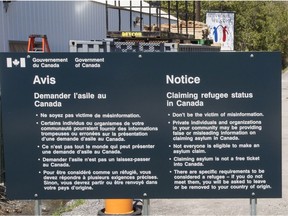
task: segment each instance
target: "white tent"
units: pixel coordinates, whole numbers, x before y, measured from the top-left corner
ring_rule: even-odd
[[[128,10],[130,10],[130,6],[131,6],[131,10],[136,12],[140,12],[144,13],[149,14],[149,12],[154,15],[156,15],[157,13],[157,10],[155,7],[151,7],[151,12],[149,9],[149,3],[146,2],[142,0],[107,0],[107,4],[114,6],[120,6]],[[164,18],[169,18],[169,17],[168,13],[162,10],[158,13],[159,14],[161,14],[161,17]],[[106,4],[106,0],[92,0],[99,3],[101,3]],[[176,20],[178,19],[174,16],[170,15],[170,19],[172,20]],[[142,9],[140,9],[141,3],[142,5]]]

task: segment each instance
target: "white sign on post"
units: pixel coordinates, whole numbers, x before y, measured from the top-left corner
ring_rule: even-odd
[[[210,12],[206,13],[206,23],[210,29],[210,31],[209,38],[213,39],[213,42],[221,45],[221,50],[224,51],[230,51],[234,50],[234,12]]]

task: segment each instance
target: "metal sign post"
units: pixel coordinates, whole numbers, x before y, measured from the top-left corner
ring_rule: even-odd
[[[41,216],[42,214],[42,204],[41,200],[35,200],[34,212],[35,216]]]
[[[252,216],[256,216],[257,214],[257,210],[256,212],[257,208],[256,210],[257,206],[257,199],[255,198],[251,198],[250,201],[250,211],[251,209],[250,214]]]
[[[143,216],[148,216],[150,212],[150,199],[143,199],[143,207],[142,212]]]

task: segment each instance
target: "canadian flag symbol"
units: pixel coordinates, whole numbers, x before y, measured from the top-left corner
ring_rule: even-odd
[[[26,62],[25,58],[20,58],[20,60],[18,59],[7,58],[6,60],[7,64],[7,68],[12,68],[14,65],[14,67],[18,67],[25,68],[26,66]]]

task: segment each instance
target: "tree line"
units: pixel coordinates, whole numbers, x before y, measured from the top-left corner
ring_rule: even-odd
[[[170,1],[171,14],[176,15],[176,8],[178,8],[178,14],[180,19],[185,19],[187,10],[189,13],[188,18],[192,20],[196,17],[202,22],[205,22],[206,18],[206,13],[210,11],[231,11],[235,12],[235,28],[234,47],[236,51],[280,51],[282,54],[282,64],[283,68],[288,66],[288,2],[282,1],[203,1],[195,3],[192,1],[188,1],[188,4],[183,1]],[[163,8],[168,8],[168,1],[162,1]],[[193,14],[194,6],[196,9],[196,14]]]

